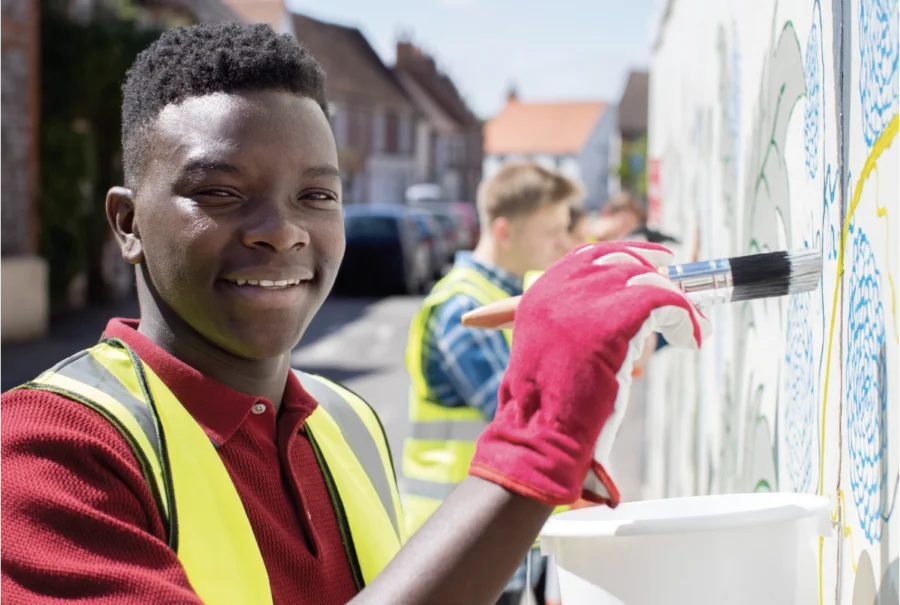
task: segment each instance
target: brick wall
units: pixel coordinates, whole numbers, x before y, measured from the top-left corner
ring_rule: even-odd
[[[2,173],[0,177],[2,220],[2,256],[18,256],[35,252],[37,230],[35,201],[38,171],[38,130],[39,108],[38,85],[39,80],[38,43],[38,0],[2,0],[2,53],[0,57],[2,73],[2,150]]]

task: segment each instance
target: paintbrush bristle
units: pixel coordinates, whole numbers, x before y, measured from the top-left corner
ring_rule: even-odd
[[[822,257],[820,251],[803,249],[798,251],[781,251],[729,258],[734,286],[732,301],[738,301],[781,296],[814,290],[819,284],[822,268]]]

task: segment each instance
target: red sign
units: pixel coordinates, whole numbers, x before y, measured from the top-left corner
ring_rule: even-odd
[[[661,160],[657,158],[648,159],[648,204],[647,221],[649,227],[656,227],[660,226],[662,217],[661,210],[661,187],[660,182],[661,172],[660,168]]]

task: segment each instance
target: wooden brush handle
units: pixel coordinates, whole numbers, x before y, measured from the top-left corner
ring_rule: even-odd
[[[506,329],[512,327],[515,315],[515,310],[521,297],[517,296],[492,303],[489,304],[464,314],[462,318],[462,324],[466,327],[489,329]]]

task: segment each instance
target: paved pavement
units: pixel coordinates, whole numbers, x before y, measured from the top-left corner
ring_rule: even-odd
[[[378,412],[386,429],[398,471],[403,439],[409,429],[406,410],[409,382],[403,362],[409,323],[422,298],[398,296],[380,299],[331,297],[325,304],[312,323],[293,356],[294,366],[339,381],[365,398]],[[94,308],[55,318],[49,338],[28,343],[5,344],[0,348],[3,390],[20,384],[67,356],[96,342],[109,317],[137,317],[137,304],[133,301],[125,301],[115,305]],[[641,499],[640,488],[644,471],[640,454],[642,450],[644,405],[642,397],[636,396],[620,429],[613,456],[615,464],[611,471],[625,500]]]

